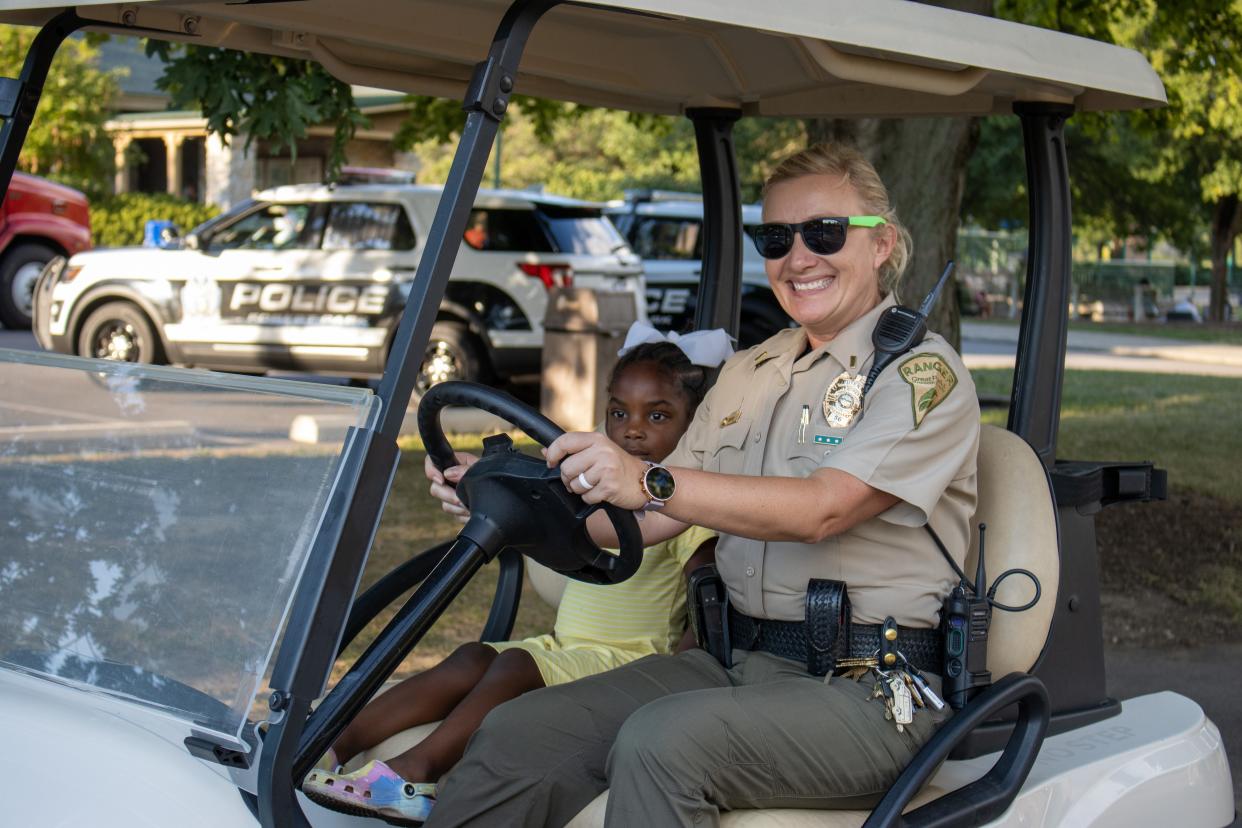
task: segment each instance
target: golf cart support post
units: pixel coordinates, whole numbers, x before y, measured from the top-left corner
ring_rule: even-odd
[[[1067,159],[1061,127],[1074,108],[1066,104],[1018,101],[1013,108],[1023,124],[1031,208],[1031,237],[1023,320],[1008,428],[1032,445],[1051,474],[1061,525],[1062,575],[1049,646],[1030,675],[1003,680],[982,694],[928,743],[869,820],[867,825],[980,823],[999,815],[1011,802],[1032,764],[1052,710],[1052,732],[1116,714],[1120,706],[1106,696],[1103,680],[1093,514],[1102,504],[1163,497],[1163,476],[1148,464],[1068,464],[1055,461],[1067,320],[1070,214]],[[466,123],[378,393],[383,408],[377,429],[352,433],[344,472],[298,590],[272,675],[271,713],[257,769],[257,796],[245,795],[263,826],[309,825],[295,798],[295,785],[471,577],[495,553],[464,537],[437,553],[434,567],[405,569],[426,576],[418,590],[349,673],[311,714],[310,703],[324,689],[347,624],[352,634],[367,619],[347,614],[397,466],[396,439],[419,365],[410,359],[427,342],[492,145],[517,83],[519,60],[536,23],[558,0],[517,0],[503,15],[485,60],[477,64],[465,96]],[[714,105],[683,109],[695,126],[705,204],[704,278],[695,318],[698,326],[724,326],[737,333],[740,303],[741,209],[731,127],[743,111]],[[0,84],[0,114],[10,115],[0,133],[0,184],[10,179],[55,49],[67,34],[83,26],[185,39],[189,29],[150,29],[84,19],[69,10],[47,22],[33,45],[20,79]],[[993,774],[904,818],[901,809],[946,755],[976,755],[1008,745]],[[487,633],[498,636],[510,630],[521,584],[521,560],[517,555],[501,555],[506,564]],[[874,76],[872,58],[809,48],[807,52],[824,66],[832,62],[855,81]],[[658,13],[574,3],[579,11],[596,9],[662,19]],[[948,70],[935,70],[958,85],[979,77]],[[1114,93],[1122,100],[1151,100],[1132,90]],[[1017,724],[995,718],[1003,710],[1016,710]],[[918,83],[900,81],[893,87],[918,90]]]

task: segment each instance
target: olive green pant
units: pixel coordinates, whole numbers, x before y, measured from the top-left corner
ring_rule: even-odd
[[[728,671],[701,649],[674,656],[652,656],[595,677],[531,692],[492,711],[470,741],[465,755],[444,780],[428,826],[563,826],[600,793],[610,788],[606,821],[608,826],[718,826],[720,811],[741,808],[848,808],[873,806],[947,714],[920,708],[903,734],[884,715],[884,704],[870,698],[875,682],[835,678],[828,682],[808,675],[801,665],[763,653],[734,652],[735,666]]]

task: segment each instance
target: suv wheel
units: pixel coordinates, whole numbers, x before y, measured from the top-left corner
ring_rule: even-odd
[[[415,391],[419,396],[436,384],[452,380],[478,382],[482,380],[483,359],[480,344],[464,325],[457,322],[441,321],[435,323],[415,384]]]
[[[43,267],[59,254],[45,245],[25,242],[10,249],[0,264],[0,321],[8,329],[29,329],[31,325],[34,288]]]
[[[160,343],[150,322],[141,310],[129,302],[118,301],[105,304],[91,312],[83,324],[78,339],[78,352],[81,356],[136,363],[155,363],[161,361]]]

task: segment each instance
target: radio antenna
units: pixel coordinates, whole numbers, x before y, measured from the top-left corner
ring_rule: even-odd
[[[923,318],[927,318],[947,280],[953,270],[955,265],[953,260],[949,260],[941,276],[933,289],[925,298],[919,309],[919,313]]]

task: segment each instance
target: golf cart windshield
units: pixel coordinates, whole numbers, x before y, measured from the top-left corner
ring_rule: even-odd
[[[225,743],[237,744],[324,514],[351,428],[369,428],[379,408],[368,390],[102,362],[47,354],[0,350],[0,478],[6,509],[0,520],[0,666],[162,711]]]

